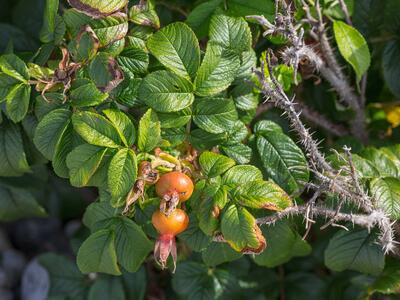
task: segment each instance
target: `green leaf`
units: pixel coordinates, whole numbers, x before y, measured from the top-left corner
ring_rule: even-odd
[[[231,17],[223,15],[214,15],[211,19],[209,34],[210,38],[210,42],[212,42],[239,54],[244,51],[248,51],[251,47],[252,38],[250,29],[247,23],[243,18],[239,18]]]
[[[31,86],[24,83],[20,83],[22,84],[15,85],[9,92],[6,98],[6,111],[11,120],[16,123],[20,121],[25,117],[29,107],[29,103],[31,90]]]
[[[178,145],[182,144],[187,137],[187,135],[186,131],[184,127],[178,127],[180,128],[175,128],[163,129],[161,133],[162,139],[166,140],[171,146],[172,147],[178,146]]]
[[[99,166],[96,171],[90,179],[88,183],[88,186],[95,186],[102,190],[102,188],[106,189],[108,185],[107,183],[108,179],[108,172],[109,166],[114,155],[116,151],[112,149],[107,151],[106,152]]]
[[[81,143],[81,141],[78,137],[73,130],[71,123],[70,122],[60,138],[60,140],[56,147],[54,155],[52,159],[52,165],[55,172],[59,177],[65,178],[69,178],[69,170],[66,163],[67,156],[73,149],[76,145]]]
[[[235,162],[231,159],[225,156],[208,151],[206,151],[201,154],[199,158],[199,162],[202,169],[202,172],[208,177],[214,177],[222,174],[235,165]]]
[[[99,45],[101,47],[105,47],[111,44],[116,41],[123,39],[126,35],[128,31],[128,20],[126,14],[116,14],[109,16],[95,19],[91,18],[86,15],[81,13],[74,9],[66,9],[63,15],[64,20],[68,29],[74,37],[78,35],[83,25],[88,25],[92,28],[100,42]]]
[[[255,68],[257,64],[257,56],[254,50],[250,49],[251,50],[242,52],[240,56],[241,62],[240,66],[237,72],[237,77],[236,75],[235,83],[239,81],[239,83],[243,84],[243,79],[251,77],[253,73],[253,68]]]
[[[254,0],[250,1],[244,0],[227,0],[228,10],[229,14],[235,16],[239,16],[244,17],[250,15],[263,15],[271,21],[273,19],[275,12],[275,6],[273,1],[267,0]]]
[[[400,169],[396,165],[395,161],[385,152],[372,147],[368,147],[363,149],[360,153],[361,156],[371,162],[372,164],[382,177],[398,177],[400,174]]]
[[[97,105],[101,103],[108,98],[108,94],[100,92],[97,88],[95,84],[91,81],[87,79],[80,79],[74,81],[71,88],[70,95],[70,99],[73,106],[80,107],[93,106]]]
[[[296,270],[285,276],[285,286],[289,288],[285,288],[285,295],[288,299],[305,300],[319,300],[325,298],[334,297],[338,297],[334,290],[333,292],[331,287],[329,290],[330,285],[329,285],[315,273]],[[279,283],[279,279],[276,279],[276,281],[274,280],[271,286],[271,289],[275,289],[275,288]],[[354,294],[349,296],[346,292],[344,298],[348,297],[353,300]],[[338,281],[336,277],[334,277],[332,285]],[[345,290],[346,285],[338,288]],[[346,283],[351,279],[347,277],[345,278],[347,279]],[[277,297],[279,297],[279,293],[277,293]],[[339,299],[341,299],[339,294]]]
[[[143,104],[141,102],[138,98],[138,92],[140,85],[142,81],[142,78],[136,78],[132,79],[128,77],[126,77],[122,83],[117,87],[115,96],[117,101],[122,104],[130,108],[131,107],[135,107]]]
[[[49,68],[41,66],[37,64],[33,63],[29,63],[27,64],[28,70],[28,72],[31,78],[36,79],[41,79],[51,77],[54,73],[54,71]]]
[[[202,258],[204,262],[207,266],[213,267],[223,263],[233,261],[242,257],[242,254],[235,251],[226,243],[213,242],[206,249],[206,250],[202,252]]]
[[[175,74],[168,71],[163,70],[161,71],[156,71],[151,73],[144,78],[139,88],[138,94],[141,101],[156,111],[163,112],[172,112],[181,110],[191,105],[194,99],[193,90],[193,85],[187,80]]]
[[[227,171],[224,175],[222,179],[224,184],[233,185],[245,185],[251,182],[259,180],[263,180],[263,178],[262,174],[260,170],[254,166],[250,165],[239,165],[233,167]]]
[[[102,229],[90,235],[83,243],[79,249],[77,256],[77,265],[82,273],[100,272],[115,275],[120,275],[121,272],[117,264],[117,258],[115,246],[115,231],[108,229]]]
[[[262,234],[260,229],[256,223],[255,218],[243,207],[239,207],[233,204],[232,204],[222,213],[221,230],[225,239],[234,250],[244,253],[248,252],[255,253],[259,253],[263,251],[266,245],[266,241]]]
[[[239,164],[245,164],[249,163],[252,156],[252,149],[246,145],[245,145],[241,143],[236,143],[232,144],[225,144],[220,147],[221,150],[227,155],[233,159]]]
[[[89,74],[90,78],[94,81],[97,87],[103,92],[110,92],[122,82],[124,78],[123,72],[119,67],[115,59],[106,52],[100,52],[92,61],[89,66]]]
[[[226,133],[218,134],[213,134],[205,131],[201,129],[195,129],[190,132],[189,140],[192,145],[197,149],[204,150],[209,149],[213,147],[226,141],[228,137]]]
[[[363,158],[356,154],[352,154],[352,160],[356,171],[359,178],[366,178],[370,179],[374,178],[379,177],[379,173],[377,169],[373,165],[371,162]],[[350,175],[350,173],[345,171],[343,167],[348,165],[348,160],[343,157],[343,155],[339,156],[335,154],[327,156],[328,160],[335,169],[342,169],[344,170],[342,174]]]
[[[24,28],[24,26],[18,27],[9,23],[2,22],[0,25],[0,37],[1,35],[0,44],[0,48],[2,52],[8,50],[10,51],[11,45],[14,47],[15,51],[32,51],[32,52],[37,50],[38,46],[37,42],[28,35],[27,30],[21,30],[20,28]],[[3,12],[7,12],[7,10],[1,10]],[[2,12],[2,17],[4,15]]]
[[[30,171],[23,145],[23,142],[20,129],[17,125],[13,124],[10,122],[4,122],[0,124],[0,158],[1,156],[0,165],[0,176],[20,176],[24,173]]]
[[[189,227],[183,232],[178,236],[180,240],[181,239],[194,251],[198,252],[204,250],[211,242],[212,244],[212,237],[210,236],[205,235],[205,233],[201,230],[199,226],[198,221],[195,215],[191,215],[190,220]]]
[[[12,221],[23,218],[30,217],[42,217],[46,216],[44,209],[39,205],[31,193],[23,189],[16,188],[0,185],[0,221]]]
[[[153,248],[153,244],[147,237],[143,231],[140,226],[139,226],[131,220],[125,217],[121,217],[115,228],[116,240],[115,238],[117,256],[119,264],[125,269],[129,272],[134,272],[138,271],[140,267],[152,249]]]
[[[71,40],[68,45],[68,49],[70,54],[74,61],[84,63],[93,59],[97,54],[100,43],[95,33],[91,29],[88,25],[85,27],[83,27],[75,39]]]
[[[379,178],[373,179],[370,183],[370,187],[371,193],[377,206],[381,208],[393,219],[400,219],[400,179],[392,177],[387,177],[383,178]]]
[[[345,19],[345,15],[343,11],[340,6],[339,2],[330,0],[326,1],[324,1],[324,3],[323,14],[324,14],[335,19],[340,19],[344,20]],[[353,16],[354,6],[354,0],[344,0],[345,5],[346,5],[349,16],[351,17]]]
[[[156,11],[155,10],[155,5],[151,2],[150,1],[144,4],[144,5],[140,3],[138,5],[134,5],[130,8],[129,13],[129,20],[135,24],[144,26],[148,26],[153,28],[155,29],[159,29],[160,27],[160,21]]]
[[[292,202],[290,198],[279,186],[272,182],[266,181],[256,180],[240,186],[236,188],[233,192],[233,198],[237,204],[252,208],[263,209],[278,210],[276,211],[282,210],[292,205]]]
[[[216,269],[211,272],[205,265],[194,262],[185,262],[178,265],[176,273],[172,280],[172,285],[174,289],[183,299],[200,300],[208,300],[217,299],[226,291],[233,287],[236,283],[235,279],[230,275],[228,271]]]
[[[342,230],[337,232],[329,242],[328,246],[325,251],[325,263],[327,267],[335,271],[340,272],[346,270],[346,269],[358,271],[363,273],[377,275],[383,270],[385,262],[384,254],[379,244],[376,244],[373,235],[365,229],[355,229],[357,230],[346,231]]]
[[[263,234],[267,241],[267,247],[261,254],[254,256],[254,260],[258,265],[270,268],[276,267],[289,261],[292,257],[303,256],[310,254],[311,250],[310,245],[305,241],[301,239],[303,238],[284,221],[280,221],[273,225],[263,227]]]
[[[6,100],[6,97],[10,91],[15,85],[19,83],[20,82],[16,79],[4,73],[0,73],[0,103]]]
[[[133,145],[135,141],[135,137],[136,133],[135,128],[132,122],[128,116],[124,113],[123,112],[118,110],[119,109],[105,109],[107,110],[103,110],[103,114],[109,119],[114,126],[115,128],[118,132],[121,139],[125,145],[125,146],[129,147]]]
[[[228,201],[227,192],[225,188],[221,186],[221,177],[215,177],[207,183],[207,185],[203,188],[199,188],[207,182],[203,181],[196,184],[195,193],[197,193],[198,198],[196,198],[196,194],[192,196],[193,199],[197,199],[196,203],[198,203],[197,215],[199,222],[199,226],[202,231],[207,235],[211,236],[215,233],[218,228],[221,210],[224,208]]]
[[[144,267],[141,267],[138,272],[132,273],[124,273],[122,279],[124,283],[126,299],[129,300],[144,300],[147,288],[147,277],[146,272]]]
[[[202,3],[197,6],[191,11],[187,17],[186,22],[193,30],[196,34],[199,39],[203,38],[208,35],[210,23],[212,15],[213,15],[222,2],[222,0],[212,0]]]
[[[111,206],[109,202],[93,202],[87,207],[82,220],[84,225],[88,227],[92,232],[95,232],[97,228],[97,224],[105,220],[113,218],[118,211],[117,211],[113,208]]]
[[[392,93],[399,97],[400,95],[400,86],[397,79],[400,77],[400,42],[394,40],[388,42],[385,47],[382,58],[383,70],[385,81]]]
[[[117,57],[117,61],[121,68],[125,73],[132,74],[142,74],[146,72],[148,67],[149,61],[149,57],[147,53],[141,49],[132,47],[128,47],[123,50]]]
[[[260,134],[266,134],[270,133],[271,134],[275,132],[278,132],[283,133],[281,126],[274,122],[269,120],[261,120],[254,125],[254,132],[256,132]]]
[[[72,118],[72,122],[75,130],[84,140],[90,144],[104,147],[117,148],[122,144],[121,139],[118,132],[115,128],[112,123],[102,116],[96,113],[85,111],[79,112],[73,114]]]
[[[213,43],[208,43],[205,55],[196,77],[195,82],[195,91],[196,95],[203,97],[215,95],[224,90],[232,83],[235,78],[237,71],[240,66],[240,58],[233,52]]]
[[[39,121],[41,121],[45,115],[56,109],[61,108],[68,108],[68,104],[63,103],[64,99],[64,97],[62,93],[46,93],[45,95],[47,99],[47,101],[42,97],[44,96],[37,96],[35,100],[37,100],[35,102],[34,113],[38,120]]]
[[[190,107],[188,107],[184,109],[177,112],[167,113],[157,113],[157,115],[161,123],[161,127],[164,128],[176,128],[181,127],[185,125],[191,120],[192,114]]]
[[[237,112],[235,108],[234,102],[230,99],[216,98],[210,99],[198,99],[194,102],[193,109],[193,121],[202,129],[208,132],[213,133],[222,133],[231,130],[234,126],[238,118]]]
[[[388,156],[395,161],[396,164],[400,164],[400,144],[396,144],[396,145],[389,146],[380,148],[381,151],[383,152]]]
[[[243,84],[238,85],[232,90],[231,94],[235,103],[235,106],[240,110],[248,111],[251,110],[256,109],[258,106],[259,100],[258,95],[256,95],[253,91],[253,87],[250,85],[246,83],[241,83]]]
[[[36,147],[47,159],[52,160],[55,154],[57,147],[60,143],[62,137],[64,133],[67,129],[70,123],[71,119],[71,111],[61,108],[53,110],[44,116],[36,128],[34,138],[33,140]]]
[[[72,151],[68,155],[66,161],[67,166],[69,169],[69,173],[70,181],[73,186],[80,187],[88,185],[89,181],[98,168],[108,148],[104,148],[88,144],[84,144],[77,147]]]
[[[353,27],[341,21],[334,21],[333,26],[334,33],[336,41],[338,45],[339,50],[341,54],[348,63],[351,64],[356,73],[358,82],[360,81],[362,76],[369,68],[371,59],[370,54],[367,43],[362,35]]]
[[[38,257],[38,263],[47,270],[50,281],[50,288],[48,293],[48,297],[54,296],[65,295],[72,299],[81,300],[87,300],[87,294],[88,284],[86,281],[84,275],[80,272],[75,263],[63,256],[52,253],[46,253]]]
[[[54,43],[58,44],[64,35],[65,31],[65,25],[62,18],[57,14],[59,6],[59,0],[46,0],[46,2],[43,19],[43,24],[39,34],[40,41],[43,43],[49,43],[54,41]]]
[[[87,300],[105,300],[109,299],[118,300],[125,300],[124,288],[120,277],[109,277],[102,277],[98,278],[90,288]]]
[[[139,151],[140,150],[143,152],[149,152],[155,148],[159,143],[161,139],[161,127],[156,114],[150,109],[143,115],[139,123],[138,144]]]
[[[82,12],[90,16],[95,17],[102,17],[116,12],[123,9],[128,3],[128,0],[68,0],[69,4],[73,7]]]
[[[136,180],[137,172],[137,161],[136,157],[135,152],[131,149],[124,148],[119,150],[114,156],[111,161],[110,166],[108,172],[108,184],[110,192],[113,197],[121,197],[126,195],[130,190],[133,186]]]
[[[219,216],[220,209],[216,204],[214,199],[210,197],[204,197],[201,201],[199,210],[198,215],[199,223],[199,227],[206,235],[211,236],[217,232],[220,221]]]
[[[155,56],[163,65],[176,74],[189,80],[195,78],[200,62],[200,48],[196,37],[193,31],[185,24],[180,22],[176,22],[165,27],[150,37],[147,42],[147,46],[151,54]]]
[[[257,137],[256,140],[256,145],[259,156],[263,164],[264,169],[269,177],[282,187],[290,194],[297,194],[301,193],[304,186],[309,180],[309,172],[306,158],[301,150],[293,141],[290,137],[280,131],[269,132],[261,130],[262,131],[255,131]]]
[[[388,260],[382,273],[376,280],[368,289],[370,293],[377,292],[385,294],[398,294],[400,287],[400,262],[397,260],[388,258]]]
[[[19,57],[14,54],[5,54],[1,56],[0,57],[0,71],[9,76],[17,80],[27,84],[28,83],[29,77],[28,69],[25,63]]]
[[[243,122],[239,120],[237,120],[227,133],[227,140],[225,144],[231,144],[240,143],[244,141],[248,136],[249,132],[249,130]]]

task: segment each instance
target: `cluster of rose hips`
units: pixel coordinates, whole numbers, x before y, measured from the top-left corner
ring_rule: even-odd
[[[159,236],[155,244],[154,255],[156,259],[163,269],[166,267],[168,257],[171,253],[175,270],[177,255],[175,236],[187,229],[189,222],[189,217],[183,209],[177,208],[179,204],[188,200],[192,195],[194,187],[193,182],[189,176],[179,171],[173,171],[163,174],[158,179],[158,173],[153,172],[149,162],[142,162],[140,168],[141,177],[147,178],[152,177],[152,183],[156,182],[155,187],[156,192],[160,199],[160,209],[155,211],[152,216],[152,223],[159,234]]]

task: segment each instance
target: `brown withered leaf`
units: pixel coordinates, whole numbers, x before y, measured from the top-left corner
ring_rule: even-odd
[[[137,5],[132,6],[129,11],[129,17],[130,21],[136,24],[144,26],[148,26],[153,28],[155,29],[159,29],[160,27],[160,21],[158,16],[156,12],[152,6],[146,1],[139,1],[141,2]]]
[[[109,72],[112,79],[110,80],[106,86],[103,86],[99,87],[99,90],[105,93],[109,92],[118,86],[124,79],[124,74],[123,72],[117,63],[117,62],[113,57],[109,57],[108,61],[108,65],[107,68]]]
[[[79,43],[84,33],[88,33],[91,38],[93,41],[93,45],[95,50],[97,51],[100,45],[99,39],[96,34],[93,30],[89,25],[83,25],[81,29],[76,38],[77,43]]]
[[[267,243],[265,238],[263,235],[261,230],[258,225],[254,224],[254,232],[255,236],[259,242],[259,247],[255,248],[247,247],[241,250],[243,251],[240,251],[244,254],[259,254],[265,250]]]
[[[94,18],[100,18],[111,15],[112,14],[120,10],[125,7],[128,3],[128,0],[121,0],[120,3],[115,3],[112,6],[104,8],[102,10],[99,8],[105,5],[101,5],[105,2],[113,2],[109,0],[90,1],[86,0],[68,0],[68,3],[77,10],[85,14]],[[96,7],[89,4],[93,2],[96,3]]]

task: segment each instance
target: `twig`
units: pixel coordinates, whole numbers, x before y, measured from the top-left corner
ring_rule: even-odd
[[[360,98],[361,104],[364,108],[365,107],[366,101],[366,92],[368,76],[366,72],[362,77],[361,81],[361,85]]]
[[[371,202],[369,198],[360,187],[358,182],[356,186],[353,181],[358,179],[356,175],[350,176],[342,175],[340,171],[335,171],[325,159],[323,154],[318,150],[318,142],[314,140],[309,132],[300,120],[300,114],[296,111],[295,106],[294,97],[291,99],[285,94],[282,87],[274,76],[272,71],[273,63],[276,59],[270,49],[266,58],[266,63],[261,62],[261,70],[255,70],[255,74],[259,77],[260,89],[267,99],[270,99],[275,105],[283,110],[287,116],[291,125],[299,136],[302,143],[310,160],[309,164],[316,180],[324,193],[332,193],[338,196],[342,203],[345,201],[351,201],[367,213],[360,219],[354,219],[350,216],[339,212],[341,204],[337,210],[327,211],[325,215],[333,220],[327,223],[332,226],[341,226],[334,222],[349,220],[358,225],[369,228],[376,225],[380,230],[380,234],[379,239],[385,251],[392,251],[394,248],[394,236],[392,226],[390,219],[382,210],[371,207]],[[275,217],[280,218],[286,214],[294,214],[305,213],[307,218],[307,209],[311,209],[307,205],[306,210],[301,211],[296,207],[284,212],[277,213]],[[350,173],[353,167],[349,160],[349,167]],[[312,209],[313,214],[318,213],[318,210]],[[269,221],[263,220],[256,220],[261,223]],[[269,72],[265,72],[264,67],[268,67]],[[265,78],[265,74],[269,74],[269,79]],[[367,221],[370,216],[372,221]]]
[[[309,131],[303,124],[300,119],[300,113],[296,111],[295,107],[294,98],[291,101],[284,92],[282,88],[273,75],[271,62],[270,59],[267,63],[267,68],[268,66],[270,76],[273,86],[271,86],[270,82],[267,82],[264,77],[264,71],[263,69],[265,66],[264,62],[261,62],[261,72],[256,73],[257,75],[261,75],[262,90],[267,99],[270,98],[272,99],[276,106],[284,110],[287,115],[292,127],[293,127],[298,134],[302,143],[306,149],[309,154],[311,159],[313,163],[317,164],[321,169],[326,170],[332,170],[331,166],[327,163],[324,157],[318,150],[318,144],[314,140],[311,135]]]
[[[302,0],[303,8],[306,14],[306,22],[312,25],[313,29],[310,31],[310,35],[319,43],[324,60],[317,61],[313,59],[313,62],[316,68],[321,74],[332,86],[346,104],[355,111],[355,117],[351,125],[351,130],[354,135],[359,138],[362,142],[366,143],[368,139],[365,123],[364,101],[362,99],[362,94],[360,97],[356,95],[348,80],[342,71],[338,63],[331,46],[327,37],[325,24],[324,24],[319,0],[316,1],[315,7],[317,14],[317,19],[311,16],[309,5],[303,0]],[[305,56],[305,58],[315,58],[316,54]],[[310,51],[315,51],[312,49],[307,49]],[[303,51],[306,55],[308,52]]]
[[[385,252],[390,252],[394,250],[394,245],[400,243],[393,241],[393,231],[387,231],[388,228],[391,228],[391,224],[384,224],[383,219],[385,219],[385,214],[381,211],[375,211],[370,214],[356,214],[339,212],[335,210],[320,206],[316,206],[313,210],[313,217],[323,217],[327,219],[333,219],[337,222],[348,222],[370,230],[375,227],[382,229],[384,229],[379,238],[381,242],[391,242],[386,244],[390,248],[384,247]],[[298,206],[290,207],[282,211],[276,213],[270,216],[256,219],[256,223],[259,225],[272,225],[281,220],[295,216],[304,215],[307,209],[307,205]],[[214,236],[213,241],[218,242],[226,242],[222,234],[218,234]],[[343,228],[344,225],[335,224],[331,224],[337,227]],[[349,229],[345,226],[346,230]]]
[[[336,124],[334,123],[318,112],[310,108],[302,103],[297,103],[300,107],[302,114],[303,117],[314,124],[324,129],[330,133],[336,136],[340,137],[344,136],[349,135],[349,132],[347,128],[340,124]]]
[[[270,48],[265,62],[261,61],[260,70],[253,70],[261,85],[257,87],[265,97],[266,101],[270,100],[277,107],[283,110],[289,121],[291,126],[299,137],[309,160],[309,168],[313,173],[316,184],[310,184],[317,192],[306,206],[295,206],[267,217],[256,220],[258,224],[272,224],[281,219],[289,216],[302,214],[306,220],[306,228],[308,232],[314,216],[319,216],[323,215],[331,220],[323,228],[329,226],[342,227],[344,226],[336,223],[350,221],[354,224],[370,229],[375,226],[379,228],[380,232],[379,241],[386,252],[393,251],[395,243],[391,220],[381,209],[373,206],[373,202],[367,194],[361,188],[351,157],[350,150],[346,149],[349,174],[343,174],[342,169],[336,172],[325,159],[323,154],[319,150],[319,142],[313,139],[312,135],[302,122],[300,118],[300,112],[296,109],[295,97],[289,98],[275,77],[273,71],[273,67],[278,61]],[[363,103],[355,93],[340,69],[327,38],[325,26],[322,20],[322,14],[318,0],[316,2],[317,20],[312,18],[307,3],[303,0],[306,16],[311,18],[306,21],[313,25],[316,32],[312,32],[319,42],[324,55],[324,60],[310,47],[303,43],[303,30],[296,31],[288,6],[285,1],[280,1],[286,14],[277,13],[274,24],[271,23],[262,16],[249,16],[248,18],[255,20],[264,27],[264,34],[277,34],[282,35],[289,41],[289,45],[282,51],[282,60],[297,69],[299,61],[308,61],[332,86],[348,106],[356,111],[356,117],[352,125],[352,132],[365,142],[366,138],[364,108]],[[335,210],[328,209],[321,207],[314,207],[315,200],[321,193],[327,193],[335,195],[341,200]],[[342,206],[345,201],[350,201],[359,207],[365,214],[354,215],[340,212]],[[215,239],[223,242],[223,237],[219,236]],[[268,72],[264,69],[268,67]],[[266,74],[270,75],[266,79]]]
[[[345,4],[344,0],[338,0],[339,2],[339,6],[340,4],[341,9],[343,12],[344,13],[347,24],[351,25],[351,26],[353,25],[351,20],[350,16],[346,3]]]
[[[312,218],[313,209],[315,205],[317,199],[321,194],[323,189],[320,186],[314,193],[314,194],[310,200],[307,204],[307,208],[305,216],[306,223],[305,225],[306,231],[303,236],[302,239],[305,240],[309,233],[311,229],[313,223],[315,223],[315,222]]]
[[[342,70],[339,65],[327,37],[325,26],[323,22],[321,9],[319,4],[319,0],[316,0],[316,8],[319,22],[318,33],[318,40],[321,46],[321,49],[329,67],[333,71],[337,78],[335,79],[331,76],[328,77],[327,70],[321,70],[321,73],[324,78],[328,80],[333,87],[347,104],[354,110],[356,114],[352,124],[352,131],[362,142],[366,143],[368,139],[366,131],[364,106],[360,104],[363,103],[356,94],[355,94]]]

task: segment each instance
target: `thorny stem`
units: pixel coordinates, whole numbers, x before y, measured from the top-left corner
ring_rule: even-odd
[[[272,64],[267,62],[267,66],[269,70],[270,77],[274,86],[275,87],[271,87],[270,83],[265,80],[264,76],[264,72],[263,68],[265,67],[264,62],[261,62],[261,72],[256,73],[259,77],[261,74],[262,91],[266,98],[271,98],[276,106],[282,109],[286,113],[291,125],[296,131],[300,137],[303,144],[307,151],[310,155],[310,158],[314,164],[318,165],[319,168],[323,170],[332,170],[331,166],[327,163],[325,159],[318,149],[318,144],[313,140],[312,136],[309,131],[300,120],[300,113],[295,110],[295,106],[294,99],[290,100],[284,92],[282,88],[275,78],[272,71]]]
[[[312,16],[309,5],[307,4],[306,0],[302,0],[303,9],[307,18],[302,21],[311,25],[312,29],[309,32],[310,36],[317,42],[321,51],[318,55],[313,48],[303,44],[302,38],[303,30],[300,28],[299,34],[295,29],[292,18],[285,2],[286,1],[277,0],[276,3],[281,3],[283,9],[281,10],[286,12],[285,16],[278,12],[274,25],[266,20],[262,20],[263,17],[257,16],[250,16],[248,17],[255,20],[266,29],[263,35],[274,34],[285,35],[291,44],[282,54],[285,61],[297,69],[298,62],[303,60],[307,61],[329,82],[339,95],[342,101],[348,106],[355,111],[356,116],[352,122],[351,130],[353,134],[366,144],[368,138],[365,121],[364,102],[354,91],[345,75],[343,73],[327,37],[327,30],[323,20],[322,11],[320,5],[319,0],[315,1],[316,18]]]
[[[259,88],[266,100],[270,100],[286,114],[291,126],[298,135],[309,159],[309,166],[314,175],[317,187],[311,204],[292,207],[268,217],[257,219],[257,224],[272,224],[281,219],[293,215],[305,215],[307,227],[309,230],[309,223],[313,223],[312,216],[324,216],[330,219],[326,226],[344,227],[335,222],[348,222],[370,229],[375,226],[379,228],[380,232],[379,241],[386,252],[393,251],[395,245],[393,228],[390,218],[379,208],[374,207],[373,202],[370,198],[362,189],[357,177],[349,149],[345,148],[350,175],[342,175],[342,170],[337,171],[332,168],[318,148],[319,142],[313,139],[311,134],[301,121],[300,114],[296,109],[295,98],[290,99],[285,93],[273,74],[273,66],[277,59],[270,49],[265,62],[261,61],[261,69],[253,71],[259,79],[260,84]],[[303,31],[297,32],[285,1],[281,1],[285,15],[277,13],[274,25],[261,16],[249,16],[248,18],[255,20],[266,29],[263,35],[272,34],[281,34],[289,40],[290,45],[282,51],[282,59],[297,69],[299,60],[304,59],[310,62],[332,86],[341,97],[357,113],[352,128],[353,133],[365,142],[366,138],[364,108],[363,102],[354,92],[341,70],[336,60],[331,47],[326,36],[326,30],[322,20],[322,13],[317,0],[316,5],[318,20],[311,17],[308,5],[303,1],[306,13],[309,18],[308,23],[312,24],[317,30],[317,38],[325,57],[325,61],[310,47],[304,44],[302,39]],[[314,207],[314,203],[321,193],[336,195],[340,200],[335,210],[319,207]],[[341,206],[346,201],[351,201],[361,209],[365,214],[348,214],[340,212]],[[224,241],[223,237],[219,236],[215,240]],[[264,75],[269,73],[269,79]],[[266,66],[269,72],[265,72]]]
[[[335,222],[340,222],[351,223],[367,229],[370,230],[375,227],[379,228],[381,232],[380,239],[381,243],[386,242],[384,249],[386,252],[390,252],[394,250],[394,244],[399,244],[393,240],[393,232],[391,229],[392,224],[387,222],[387,218],[383,212],[375,209],[370,215],[362,214],[342,213],[335,210],[320,206],[317,206],[313,208],[311,217],[322,217],[333,220],[331,226],[348,228],[338,224]],[[281,220],[295,216],[305,215],[308,209],[308,205],[303,205],[301,206],[295,206],[287,208],[284,210],[276,213],[272,215],[256,219],[256,223],[259,225],[272,225]],[[213,241],[218,242],[226,242],[223,236],[221,234],[214,236]]]
[[[256,75],[260,78],[261,90],[265,97],[271,99],[276,106],[284,110],[292,127],[297,133],[303,145],[310,160],[310,167],[320,185],[317,192],[320,193],[319,189],[323,189],[323,193],[333,193],[339,197],[342,201],[351,201],[363,210],[366,214],[360,218],[333,210],[333,213],[326,209],[326,216],[334,220],[329,224],[334,226],[336,221],[351,221],[355,224],[366,227],[369,229],[376,225],[380,230],[380,234],[379,239],[385,251],[393,251],[394,247],[394,235],[390,219],[382,210],[374,208],[369,196],[364,193],[359,184],[351,158],[348,158],[349,167],[352,174],[350,178],[342,175],[331,167],[318,148],[318,142],[314,140],[300,119],[300,114],[296,112],[294,98],[290,99],[284,92],[281,86],[273,75],[271,59],[272,54],[270,50],[266,63],[269,69],[270,81],[265,78],[264,63],[261,63],[261,71],[255,71]],[[318,216],[320,211],[313,209],[313,214]],[[295,207],[288,211],[294,213],[297,208]],[[279,216],[285,213],[276,213]],[[357,184],[353,183],[356,179]],[[305,213],[304,209],[301,213]]]
[[[364,193],[360,185],[356,170],[352,159],[351,148],[345,147],[343,149],[347,157],[348,164],[350,168],[350,174],[352,178],[355,189],[355,190],[359,195],[363,195]],[[362,205],[367,212],[372,212],[373,208],[373,206],[369,198],[366,198],[362,199],[366,202],[362,204]]]
[[[331,69],[337,78],[327,75],[328,70],[321,69],[320,71],[322,76],[331,84],[341,97],[343,101],[351,107],[355,112],[355,117],[352,123],[352,133],[359,138],[362,142],[366,143],[368,139],[367,133],[366,133],[364,105],[362,105],[362,102],[359,97],[355,94],[346,77],[343,73],[337,61],[330,43],[327,36],[327,31],[323,22],[322,11],[319,4],[319,0],[316,0],[316,9],[318,17],[317,40],[321,47],[322,53],[327,63],[329,69]],[[342,0],[344,6],[347,12],[347,7]]]

